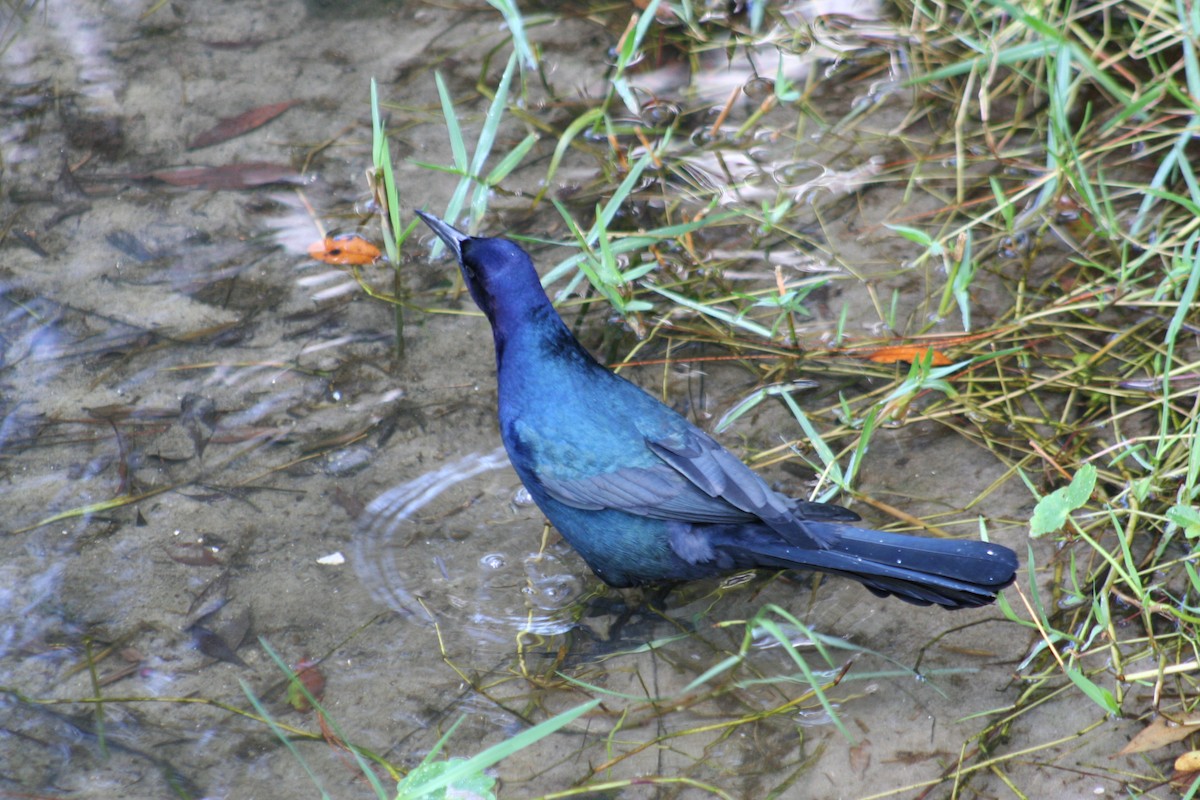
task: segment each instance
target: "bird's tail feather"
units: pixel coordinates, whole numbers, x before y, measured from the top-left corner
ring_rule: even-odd
[[[1006,547],[978,540],[958,540],[911,536],[859,528],[847,525],[809,521],[807,525],[818,529],[815,533],[832,542],[828,548],[819,550],[791,546],[771,537],[740,537],[737,547],[755,554],[760,566],[813,569],[855,579],[879,596],[892,595],[918,605],[938,605],[950,608],[976,607],[993,602],[998,592],[1013,582],[1018,564],[1015,553]]]

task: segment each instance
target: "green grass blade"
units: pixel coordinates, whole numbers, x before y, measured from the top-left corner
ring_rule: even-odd
[[[323,800],[330,800],[330,796],[323,786],[319,778],[308,764],[290,737],[274,720],[267,709],[261,703],[247,682],[239,677],[239,683],[245,695],[255,710],[266,722],[271,731],[301,765]]]
[[[539,138],[536,133],[531,133],[524,139],[497,164],[487,176],[483,183],[489,188],[494,187],[500,183],[514,170],[519,166]]]
[[[526,35],[523,17],[514,0],[487,0],[487,2],[501,13],[509,30],[512,40],[515,54],[520,60],[524,67],[530,70],[536,70],[538,65],[537,59]]]
[[[647,283],[646,288],[684,307],[706,316],[716,319],[730,326],[740,328],[750,332],[768,341],[772,339],[772,332],[767,328],[743,317],[740,313],[735,314],[713,306],[703,304],[656,285]]]
[[[403,786],[396,800],[416,800],[448,787],[454,783],[482,771],[517,752],[537,742],[590,711],[600,704],[600,699],[593,699],[530,728],[459,763],[429,781],[413,786]]]
[[[468,177],[463,179],[456,194],[464,193],[470,181],[479,179],[495,145],[498,129],[504,115],[512,79],[517,67],[517,55],[515,51],[510,57],[489,107],[485,121],[476,144]],[[490,187],[482,181],[476,184],[471,205],[472,226],[482,218],[485,212]]]

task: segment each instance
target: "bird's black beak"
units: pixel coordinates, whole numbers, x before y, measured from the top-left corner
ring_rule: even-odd
[[[462,257],[461,244],[471,237],[459,231],[436,216],[420,210],[415,210],[416,214],[430,227],[455,255],[461,263]]]

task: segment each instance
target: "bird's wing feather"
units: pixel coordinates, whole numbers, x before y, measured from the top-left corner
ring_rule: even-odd
[[[809,507],[822,509],[822,518],[854,521],[858,516],[847,510],[799,502],[776,493],[753,471],[711,438],[693,427],[645,441],[646,448],[658,458],[652,466],[629,467],[585,476],[551,476],[543,473],[538,476],[544,489],[553,498],[574,507],[588,510],[615,509],[650,518],[702,523],[743,523],[760,521],[779,532],[787,542],[795,545],[824,547],[828,544],[812,534],[802,522]]]
[[[685,431],[684,434],[646,442],[653,453],[709,496],[721,498],[735,507],[759,517],[764,510],[768,513],[789,513],[783,499],[768,487],[760,477],[711,438],[696,431]]]
[[[757,474],[710,437],[695,428],[689,428],[646,443],[653,453],[706,494],[722,500],[735,508],[752,515],[780,534],[787,542],[801,546],[825,547],[830,544],[802,523],[803,516],[795,501],[773,491]]]
[[[574,507],[587,510],[616,509],[637,515],[660,519],[712,523],[739,523],[755,521],[755,515],[728,503],[724,499],[707,494],[666,463],[650,467],[628,467],[583,478],[552,478],[545,475],[540,476],[540,483],[551,497]]]

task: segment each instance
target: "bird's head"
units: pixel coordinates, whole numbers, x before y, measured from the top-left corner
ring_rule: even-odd
[[[545,301],[545,295],[529,255],[513,242],[501,238],[473,237],[463,233],[431,214],[418,210],[417,214],[438,236],[457,257],[466,284],[474,301],[494,325],[497,320],[497,312],[505,307],[519,308]]]

